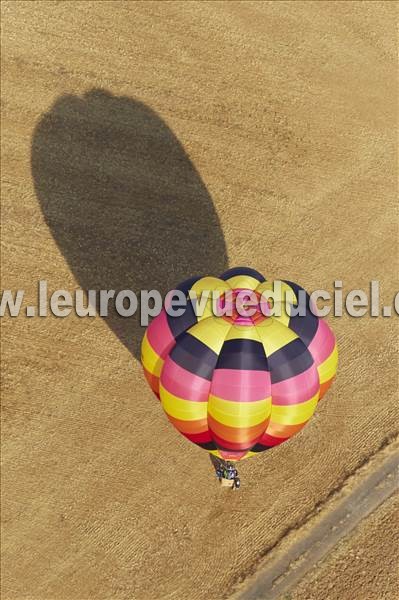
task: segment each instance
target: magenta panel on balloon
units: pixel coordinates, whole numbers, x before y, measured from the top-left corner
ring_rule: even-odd
[[[175,339],[170,329],[168,324],[166,312],[163,309],[158,316],[151,322],[147,330],[147,336],[151,346],[160,357],[164,358],[175,344]]]
[[[272,403],[275,405],[292,405],[304,402],[316,395],[320,387],[318,371],[316,366],[312,365],[309,369],[300,374],[271,385],[272,395]]]
[[[165,389],[175,396],[188,400],[193,401],[207,402],[209,395],[211,383],[208,379],[203,378],[188,371],[180,366],[169,356],[166,360],[162,370],[160,381]]]
[[[308,349],[312,356],[317,366],[321,364],[330,356],[334,349],[335,345],[335,337],[332,331],[326,322],[321,319],[319,319],[318,327],[315,335],[308,347]]]
[[[270,373],[266,371],[227,369],[215,369],[212,381],[211,392],[213,395],[226,400],[241,402],[250,402],[264,399],[270,397],[271,393],[271,388]]]

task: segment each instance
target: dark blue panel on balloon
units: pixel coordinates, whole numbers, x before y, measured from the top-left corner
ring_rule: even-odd
[[[314,363],[312,356],[301,339],[296,339],[272,354],[268,358],[269,367],[271,374],[271,380],[272,384],[295,376],[303,372],[312,366]]]
[[[318,326],[318,317],[313,314],[310,307],[310,297],[304,289],[295,283],[289,281],[285,281],[293,290],[298,299],[298,308],[302,308],[301,314],[291,317],[289,323],[289,327],[299,336],[306,346],[308,346],[315,336]]]
[[[231,269],[230,269],[220,275],[220,279],[227,280],[235,276],[239,276],[241,275],[246,276],[250,276],[256,279],[260,282],[266,281],[262,274],[253,269],[246,267],[236,267]]]
[[[254,370],[268,371],[268,362],[265,354],[263,345],[259,342],[253,340],[241,339],[226,340],[222,348],[216,368],[223,369]]]
[[[179,337],[178,342],[169,355],[178,365],[192,373],[206,379],[211,380],[218,359],[218,355],[204,343],[188,333],[184,333]]]

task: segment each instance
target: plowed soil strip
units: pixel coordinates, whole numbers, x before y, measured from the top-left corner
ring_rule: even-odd
[[[297,538],[286,551],[270,561],[266,568],[260,570],[248,587],[237,596],[238,600],[277,600],[290,590],[317,562],[324,558],[341,539],[349,534],[361,520],[365,518],[395,491],[398,487],[398,476],[399,452],[391,454],[375,469],[369,473],[343,497],[335,508],[320,516],[316,524],[302,535],[300,531],[297,532]]]

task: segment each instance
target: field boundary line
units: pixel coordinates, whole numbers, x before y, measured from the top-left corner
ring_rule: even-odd
[[[371,457],[366,469],[364,464],[348,477],[341,488],[323,504],[320,512],[313,514],[300,525],[290,530],[262,559],[253,575],[246,578],[238,589],[230,597],[236,600],[277,600],[303,578],[310,569],[327,556],[340,540],[346,537],[355,527],[398,489],[399,448],[397,443],[392,442]],[[350,489],[345,489],[347,481],[352,479]],[[296,539],[290,540],[295,535]],[[298,536],[302,529],[302,535]]]

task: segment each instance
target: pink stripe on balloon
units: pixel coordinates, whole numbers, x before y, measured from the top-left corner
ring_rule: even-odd
[[[160,380],[165,389],[174,395],[187,400],[203,402],[207,402],[208,400],[211,382],[190,372],[178,365],[168,356],[163,367]]]
[[[333,350],[335,345],[335,338],[333,332],[325,321],[319,318],[318,328],[314,337],[308,348],[317,366],[321,364],[329,357]]]
[[[317,394],[320,386],[318,372],[316,366],[312,365],[309,369],[298,375],[271,385],[272,405],[292,405],[304,402],[310,399]]]
[[[265,371],[226,369],[215,369],[212,381],[211,390],[211,394],[226,400],[241,402],[251,402],[268,398],[271,394],[270,372]]]
[[[225,460],[237,461],[241,459],[246,455],[248,451],[247,450],[241,451],[235,451],[223,450],[219,448],[219,453],[221,457]]]
[[[175,344],[175,339],[168,325],[166,312],[163,309],[160,314],[151,322],[147,330],[148,339],[152,347],[160,357],[164,358]]]

